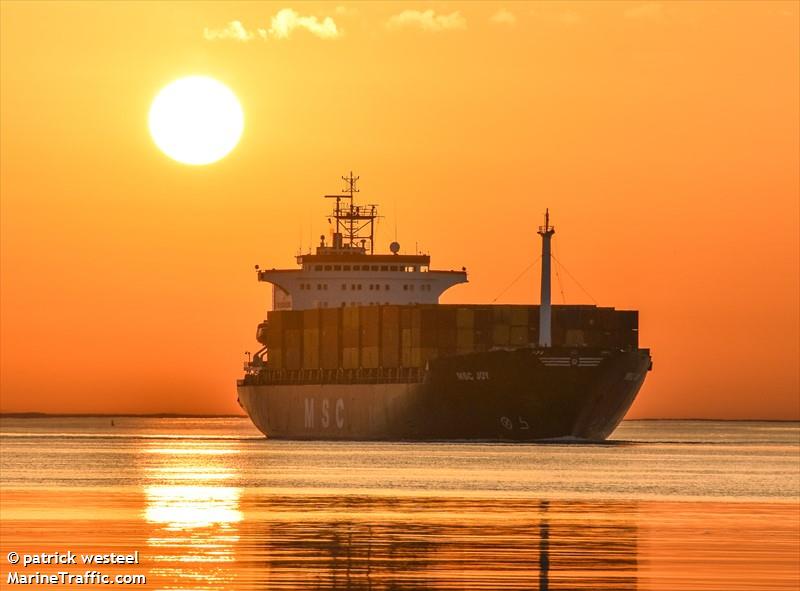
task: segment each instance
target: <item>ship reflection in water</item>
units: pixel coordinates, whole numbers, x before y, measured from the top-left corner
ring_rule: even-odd
[[[410,498],[406,499],[347,498],[333,497],[308,500],[272,499],[259,501],[261,511],[270,511],[283,517],[265,524],[260,537],[260,554],[265,568],[257,581],[266,588],[361,589],[610,589],[637,589],[637,526],[630,520],[636,505],[625,504],[612,508],[584,503],[552,503],[545,501],[476,501]]]
[[[590,502],[415,496],[308,494],[248,491],[232,486],[236,449],[218,445],[193,448],[195,444],[172,446],[158,444],[147,450],[144,520],[153,528],[147,540],[152,580],[174,589],[451,589],[637,589],[637,503]]]

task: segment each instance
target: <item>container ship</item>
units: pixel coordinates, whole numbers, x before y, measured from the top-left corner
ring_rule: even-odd
[[[551,305],[551,240],[555,232],[547,214],[538,231],[542,244],[540,305],[445,305],[437,302],[449,287],[468,282],[466,270],[435,270],[428,254],[404,254],[396,241],[385,255],[373,252],[377,206],[356,204],[357,176],[348,175],[343,193],[324,196],[334,200],[329,241],[323,235],[315,252],[297,255],[297,269],[256,269],[258,280],[273,285],[272,309],[258,326],[256,337],[262,348],[245,363],[245,375],[237,383],[239,403],[265,437],[278,439],[536,441],[554,439],[605,440],[628,411],[652,365],[650,350],[638,347],[638,312],[591,305]]]

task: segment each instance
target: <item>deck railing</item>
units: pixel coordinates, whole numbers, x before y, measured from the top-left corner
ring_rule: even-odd
[[[263,369],[258,372],[247,376],[241,381],[241,385],[275,385],[298,384],[366,384],[389,383],[415,383],[422,382],[427,372],[426,368],[385,368],[327,369]]]

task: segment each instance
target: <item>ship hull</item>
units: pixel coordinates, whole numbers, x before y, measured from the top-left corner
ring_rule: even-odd
[[[276,439],[371,440],[447,440],[526,441],[566,438],[598,441],[606,439],[623,418],[636,396],[651,365],[649,350],[617,351],[524,348],[457,355],[431,360],[422,380],[414,382],[344,383],[261,383],[257,380],[245,380],[238,385],[239,402],[262,433]]]

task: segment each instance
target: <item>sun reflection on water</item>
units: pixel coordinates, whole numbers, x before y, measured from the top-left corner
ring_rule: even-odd
[[[169,581],[172,589],[225,589],[231,581],[232,571],[225,566],[236,561],[236,546],[239,541],[238,523],[244,518],[240,507],[242,490],[230,483],[237,478],[233,460],[239,452],[234,443],[215,443],[213,447],[208,447],[208,442],[191,441],[179,446],[163,447],[163,444],[145,450],[144,520],[154,527],[147,541],[154,564],[150,574],[155,578]]]
[[[242,520],[242,514],[238,508],[240,492],[238,488],[209,486],[189,485],[185,486],[149,486],[144,489],[148,502],[145,512],[145,519],[152,523],[166,524],[168,529],[176,530],[232,524]]]

